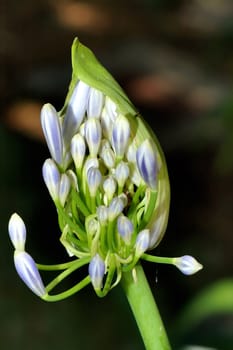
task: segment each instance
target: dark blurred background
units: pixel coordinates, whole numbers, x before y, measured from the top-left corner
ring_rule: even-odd
[[[154,253],[164,256],[194,255],[205,267],[198,275],[186,277],[173,267],[145,263],[144,267],[170,337],[173,349],[196,349],[188,345],[196,345],[223,350],[233,349],[233,307],[232,250],[233,217],[232,213],[233,183],[233,2],[229,0],[136,0],[122,1],[93,0],[85,1],[53,0],[48,1],[2,0],[0,15],[0,110],[0,153],[1,157],[0,208],[0,276],[0,349],[64,350],[68,348],[89,350],[94,349],[143,350],[143,345],[121,288],[116,288],[104,299],[98,299],[90,287],[69,299],[55,304],[47,304],[39,300],[25,287],[16,274],[13,264],[13,250],[8,238],[7,223],[12,212],[17,211],[24,219],[28,229],[27,249],[38,262],[45,263],[55,263],[64,261],[68,258],[58,240],[59,232],[56,220],[56,213],[42,180],[41,167],[43,162],[49,155],[42,136],[39,119],[41,105],[49,101],[59,110],[63,105],[71,75],[70,48],[75,36],[92,49],[100,60],[119,82],[147,121],[151,124],[160,141],[166,156],[170,177],[172,196],[169,224],[165,237]]]

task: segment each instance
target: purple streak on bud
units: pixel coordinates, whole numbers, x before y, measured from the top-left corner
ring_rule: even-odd
[[[149,140],[145,140],[139,147],[137,151],[136,156],[137,166],[139,171],[142,178],[145,182],[150,188],[155,189],[157,184],[157,176],[158,168],[156,156],[155,151],[152,146],[151,142]]]
[[[14,256],[14,261],[16,270],[18,274],[23,281],[34,293],[40,297],[43,297],[46,293],[45,288],[38,270],[34,261],[30,255],[28,253],[16,250]]]
[[[112,145],[113,148],[117,157],[123,157],[124,153],[125,153],[130,135],[130,125],[127,119],[127,118],[122,115],[119,115],[115,121],[113,125],[111,141]]]
[[[89,150],[91,157],[96,157],[99,150],[101,139],[102,134],[101,131],[101,126],[99,120],[95,118],[90,118],[86,121],[85,126],[85,136],[89,149]]]
[[[108,219],[108,208],[106,206],[102,205],[97,208],[97,216],[100,223],[102,225],[106,224]]]
[[[74,89],[72,95],[68,104],[66,113],[64,117],[63,126],[63,136],[66,147],[67,148],[69,148],[70,143],[71,139],[73,136],[77,131],[84,118],[86,110],[90,88],[88,85],[81,81],[79,81]]]
[[[41,114],[41,123],[44,134],[50,153],[52,157],[58,164],[62,164],[63,158],[63,146],[61,130],[59,119],[58,115],[54,107],[50,104],[46,104],[42,107]]]
[[[42,173],[44,181],[46,185],[53,200],[56,201],[59,199],[59,195],[60,179],[61,178],[60,173],[55,163],[52,159],[47,159],[44,163],[42,169]]]
[[[113,221],[119,214],[121,214],[124,208],[124,203],[122,199],[118,197],[114,197],[110,203],[108,210],[108,217],[109,221]]]
[[[88,118],[93,118],[91,117],[98,118],[99,118],[101,114],[103,106],[104,101],[104,97],[103,93],[98,90],[91,88],[90,91],[88,105],[87,110],[87,114]]]
[[[88,177],[87,176],[88,171],[91,167],[98,168],[99,166],[99,162],[97,158],[89,158],[85,161],[83,169],[84,176]]]
[[[106,108],[104,108],[102,112],[100,120],[101,120],[101,124],[103,135],[108,139],[112,138],[111,137],[113,123],[111,119],[106,110]]]
[[[115,177],[117,181],[119,186],[122,187],[124,186],[127,179],[129,175],[129,168],[126,162],[121,161],[117,166],[115,170]]]
[[[87,181],[89,190],[91,197],[94,197],[96,194],[97,190],[100,185],[102,180],[102,176],[100,171],[98,168],[92,167],[88,169],[87,176]]]
[[[72,139],[71,142],[71,153],[76,169],[81,169],[82,167],[86,151],[86,145],[83,136],[80,135],[82,134],[75,134]]]
[[[59,190],[59,199],[62,206],[64,207],[64,205],[67,199],[68,195],[70,191],[71,184],[69,176],[67,174],[63,173],[61,176]]]
[[[103,283],[103,279],[105,272],[105,264],[101,257],[100,258],[99,254],[96,254],[92,259],[89,265],[89,267],[88,269],[92,284],[95,290],[101,290]]]
[[[194,274],[203,268],[203,267],[196,259],[189,255],[186,255],[178,258],[174,258],[174,264],[182,273],[186,275],[190,275]]]
[[[140,232],[139,233],[136,239],[135,248],[135,255],[136,257],[140,257],[148,248],[149,247],[150,233],[148,229],[145,229]]]
[[[10,238],[12,243],[14,247],[17,251],[24,251],[25,247],[26,237],[26,228],[24,223],[21,217],[16,213],[13,213],[9,221],[8,228]]]
[[[126,244],[130,244],[131,242],[132,235],[133,231],[133,224],[126,216],[122,215],[118,217],[117,222],[117,226],[118,232],[122,238],[125,242]]]

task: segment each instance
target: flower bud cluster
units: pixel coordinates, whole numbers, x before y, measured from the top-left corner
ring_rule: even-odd
[[[140,258],[152,261],[145,252],[157,246],[162,238],[166,228],[168,218],[170,195],[169,183],[165,161],[159,145],[155,137],[132,106],[123,92],[113,79],[104,73],[107,83],[112,91],[108,96],[104,87],[99,89],[81,80],[74,74],[70,90],[63,109],[58,113],[51,104],[45,104],[41,111],[41,124],[51,157],[44,162],[42,169],[43,178],[52,199],[57,209],[59,225],[62,232],[60,240],[70,256],[75,256],[76,260],[66,264],[56,265],[55,269],[68,269],[47,286],[46,293],[35,262],[24,250],[26,230],[22,220],[14,213],[9,223],[9,234],[15,249],[15,264],[17,271],[26,284],[39,296],[49,298],[48,291],[77,268],[89,264],[87,277],[69,291],[73,293],[91,282],[97,294],[103,296],[120,281],[122,273],[132,270]],[[171,260],[181,271],[188,274],[198,268],[196,264],[192,270],[193,259],[187,258]],[[102,84],[101,76],[94,85]],[[59,298],[67,297],[68,292],[64,292]],[[124,108],[124,102],[128,107]]]
[[[150,138],[136,138],[134,127],[114,102],[100,91],[89,86],[82,81],[78,81],[73,91],[64,114],[60,116],[52,105],[47,104],[42,108],[41,117],[42,126],[48,147],[52,158],[46,160],[43,166],[43,176],[45,183],[62,219],[63,227],[62,241],[68,251],[79,257],[89,250],[91,257],[91,271],[102,271],[104,275],[109,269],[108,262],[114,260],[114,268],[120,264],[123,268],[132,267],[144,252],[152,247],[150,243],[150,229],[146,227],[145,217],[149,223],[154,211],[150,206],[156,204],[150,202],[152,195],[157,193],[159,168],[157,150]],[[89,227],[87,223],[90,217],[94,218],[98,224],[92,235],[87,231]],[[100,259],[106,264],[105,269],[93,268],[94,262],[99,263]],[[94,282],[94,273],[90,273],[94,285],[101,285]],[[114,255],[114,259],[109,259],[109,254]],[[69,178],[72,171],[73,181]],[[78,186],[73,186],[75,181]]]

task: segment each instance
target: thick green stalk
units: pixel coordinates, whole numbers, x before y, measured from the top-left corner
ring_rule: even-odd
[[[142,267],[140,264],[135,266],[135,280],[133,279],[132,272],[127,272],[123,273],[122,280],[122,285],[133,313],[142,337],[146,350],[169,350],[171,349],[164,326],[160,316],[160,314],[154,299],[147,280]]]

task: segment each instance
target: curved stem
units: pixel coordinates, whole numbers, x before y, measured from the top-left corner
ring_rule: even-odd
[[[142,267],[140,264],[135,266],[135,280],[133,277],[131,272],[124,272],[122,276],[122,285],[133,313],[142,337],[146,350],[169,350],[171,349],[164,326],[158,309],[149,286]]]

